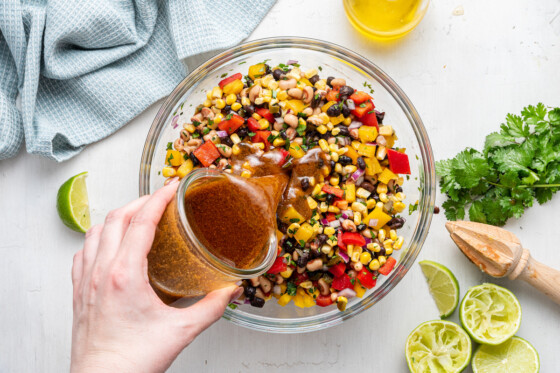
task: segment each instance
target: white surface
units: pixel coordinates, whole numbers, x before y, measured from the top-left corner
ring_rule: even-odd
[[[250,39],[283,35],[304,36],[328,40],[352,49],[374,61],[403,88],[417,108],[429,132],[436,159],[450,157],[466,146],[481,147],[485,135],[497,128],[508,112],[519,112],[524,105],[541,101],[549,105],[558,105],[560,94],[560,16],[553,20],[560,10],[559,1],[434,1],[418,29],[397,44],[381,45],[370,41],[355,32],[345,18],[341,1],[280,0]],[[62,372],[69,366],[71,326],[71,290],[70,271],[73,255],[82,245],[83,237],[70,231],[59,222],[54,206],[57,188],[67,178],[81,171],[89,170],[88,186],[94,222],[102,222],[105,213],[138,196],[138,166],[145,137],[158,108],[157,103],[113,136],[88,148],[73,160],[59,164],[22,153],[17,157],[0,163],[0,270],[3,282],[0,288],[0,372]],[[338,327],[306,335],[269,335],[244,329],[221,321],[197,339],[177,360],[170,370],[174,372],[197,371],[221,372],[290,371],[320,372],[365,368],[369,371],[406,372],[403,349],[407,334],[421,322],[438,317],[418,265],[413,269],[390,294],[370,310]],[[505,285],[517,295],[523,307],[523,322],[518,334],[532,343],[540,353],[542,372],[558,371],[560,364],[560,308],[524,283],[494,282]],[[511,220],[507,227],[517,234],[538,260],[560,269],[558,218],[560,209],[560,196],[545,205],[533,207],[519,220]],[[446,218],[441,214],[435,216],[420,259],[432,259],[447,265],[457,276],[463,293],[468,287],[490,280],[467,261],[448,237],[443,225]],[[455,17],[452,10],[463,5],[464,15]]]

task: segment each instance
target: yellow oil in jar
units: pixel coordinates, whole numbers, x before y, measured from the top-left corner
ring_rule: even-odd
[[[367,36],[375,39],[384,40],[396,39],[405,35],[417,26],[423,17],[428,7],[429,0],[343,0],[347,16],[352,25],[359,31]]]

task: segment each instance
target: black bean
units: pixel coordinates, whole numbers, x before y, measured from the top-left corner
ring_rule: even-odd
[[[306,266],[309,261],[310,257],[310,253],[308,251],[304,251],[301,255],[299,255],[297,260],[296,263],[297,266],[302,268]]]
[[[272,113],[273,117],[277,118],[282,116],[282,115],[281,111],[276,112]]]
[[[244,127],[240,127],[237,131],[238,136],[242,139],[246,137],[248,134],[248,128],[243,126]]]
[[[316,249],[311,249],[310,252],[310,260],[315,259],[319,257],[320,257],[321,253]]]
[[[331,105],[327,110],[327,115],[331,117],[338,117],[341,113],[341,108],[339,104],[333,104],[335,105]]]
[[[267,64],[265,64],[265,74],[270,74],[271,72],[271,67]]]
[[[311,102],[311,107],[314,109],[318,107],[321,101],[321,95],[316,93],[315,92]]]
[[[282,247],[285,252],[292,254],[295,249],[297,243],[296,243],[295,239],[291,238],[289,238],[283,241]]]
[[[354,93],[354,89],[352,87],[348,86],[343,86],[342,88],[341,86],[339,93],[341,100],[343,100],[347,98]]]
[[[283,140],[284,138],[284,140],[288,139],[288,137],[285,131],[280,131],[280,133],[279,133]]]
[[[378,112],[377,110],[375,111],[377,122],[378,120],[378,124],[382,124],[383,120],[384,120],[385,112]]]
[[[336,165],[336,161],[335,163],[332,159],[329,164],[330,164],[331,170],[331,172],[333,172]]]
[[[315,75],[310,78],[309,77],[309,82],[314,85],[316,82],[320,80],[319,75],[317,74]]]
[[[348,156],[344,155],[341,155],[338,162],[342,165],[344,166],[348,165],[352,163],[352,159]]]
[[[376,254],[377,257],[381,256],[385,256],[386,252],[385,248],[382,246],[381,245],[380,251],[377,253]]]
[[[440,212],[440,208],[437,206],[435,206],[434,209],[434,214],[439,214]]]
[[[357,226],[357,230],[361,232],[362,231],[366,229],[367,228],[366,224],[360,224]]]
[[[244,288],[244,293],[246,298],[250,300],[254,298],[256,293],[256,288],[253,286],[249,284],[247,284]]]
[[[283,70],[279,69],[274,69],[272,73],[274,79],[278,81],[279,80],[281,79],[282,75],[284,75],[284,74]]]
[[[323,277],[324,272],[320,271],[316,271],[308,273],[309,279],[312,281],[317,281]]]
[[[327,194],[326,199],[326,201],[329,205],[333,203],[335,198],[334,194]]]
[[[251,79],[247,76],[246,77],[246,87],[249,87],[253,85],[253,80]]]
[[[387,224],[391,229],[398,229],[402,228],[405,222],[405,220],[404,218],[400,218],[394,217],[396,218],[392,218]]]
[[[306,177],[301,180],[301,187],[303,191],[306,191],[310,186],[309,179]]]
[[[255,112],[255,108],[252,104],[250,105],[245,105],[244,108],[247,114],[250,116]]]
[[[328,237],[326,234],[320,234],[316,237],[318,245],[322,245],[327,241]]]
[[[326,84],[327,82],[327,85],[332,87],[331,84],[332,80],[335,79],[334,77],[330,76],[327,78]]]
[[[257,297],[255,297],[251,300],[250,304],[254,307],[261,308],[264,306],[265,302],[265,300],[261,298]]]
[[[342,107],[341,111],[342,115],[346,118],[350,116],[351,115],[351,111],[346,104],[343,104]]]
[[[199,165],[200,163],[200,162],[196,156],[195,157],[194,152],[192,152],[189,156],[193,163],[193,166]]]
[[[400,186],[398,186],[395,190],[396,193],[404,191],[403,190],[401,186]]]
[[[365,189],[371,193],[373,193],[375,191],[375,187],[370,183],[368,182],[364,182],[359,186],[364,189]]]
[[[233,142],[229,136],[222,138],[220,138],[222,144],[232,147],[234,145]]]
[[[230,105],[226,105],[222,110],[222,113],[227,114],[231,111],[231,107]]]
[[[334,128],[338,128],[340,130],[339,135],[344,136],[349,136],[349,132],[348,127],[344,126],[337,126]]]
[[[366,164],[363,158],[364,157],[358,157],[357,162],[358,167],[363,170],[365,170],[366,166]]]

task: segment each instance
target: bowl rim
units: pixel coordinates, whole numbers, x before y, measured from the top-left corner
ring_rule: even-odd
[[[274,318],[249,314],[226,308],[223,318],[241,326],[255,330],[278,333],[300,333],[325,329],[339,324],[359,314],[379,301],[395,287],[406,274],[416,259],[426,239],[432,218],[436,191],[435,169],[433,153],[427,133],[419,114],[410,100],[398,85],[383,70],[363,56],[337,44],[316,39],[296,37],[273,37],[249,41],[228,49],[207,60],[184,78],[163,102],[148,132],[141,159],[139,179],[139,192],[140,196],[150,193],[150,168],[155,149],[152,140],[160,134],[174,108],[185,92],[205,77],[208,72],[235,58],[268,49],[303,48],[327,54],[368,75],[379,83],[391,96],[399,106],[409,121],[418,143],[421,156],[418,176],[421,189],[421,195],[418,201],[418,217],[406,254],[401,255],[391,275],[371,294],[349,307],[343,312],[331,312],[323,314],[319,317],[311,316],[289,319],[289,322],[283,323]]]

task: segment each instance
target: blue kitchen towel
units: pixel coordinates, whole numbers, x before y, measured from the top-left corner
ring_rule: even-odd
[[[0,160],[15,156],[24,139],[28,153],[38,154],[59,161],[64,161],[79,153],[86,145],[110,135],[155,101],[169,93],[187,74],[180,60],[198,54],[233,46],[249,35],[276,0],[13,0],[0,0]],[[21,101],[17,103],[18,92]]]

